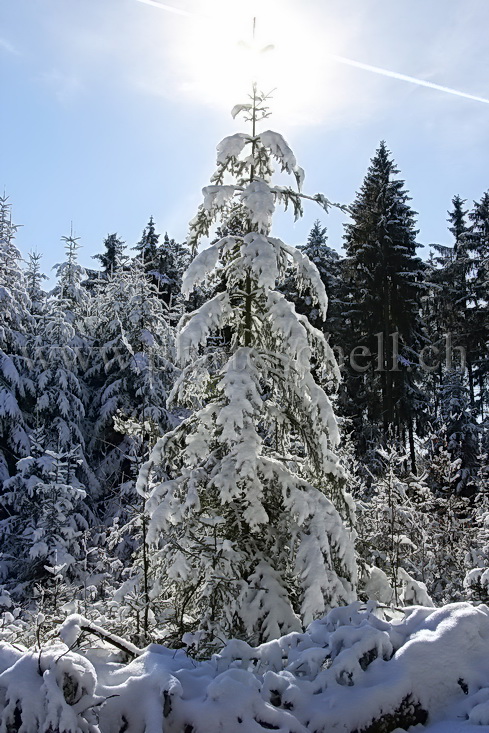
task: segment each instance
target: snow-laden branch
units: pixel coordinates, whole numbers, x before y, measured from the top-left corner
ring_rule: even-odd
[[[98,625],[80,615],[74,614],[67,617],[60,627],[59,632],[60,637],[68,647],[73,647],[83,632],[87,632],[96,636],[100,639],[109,643],[113,646],[127,654],[131,659],[142,655],[143,651],[130,642],[117,635],[107,631]]]

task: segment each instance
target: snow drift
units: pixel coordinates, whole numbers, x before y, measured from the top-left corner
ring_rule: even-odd
[[[358,602],[331,611],[327,616],[310,624],[304,633],[296,632],[254,648],[242,640],[233,640],[209,660],[196,661],[187,650],[154,645],[140,651],[128,644],[133,660],[125,664],[101,641],[87,649],[87,635],[81,628],[90,623],[74,615],[61,626],[60,640],[40,650],[24,650],[3,641],[0,645],[0,731],[24,733],[49,732],[70,733],[255,733],[268,729],[287,733],[386,733],[403,730],[413,724],[419,730],[453,733],[477,727],[478,731],[489,730],[489,607],[458,603],[439,608],[411,607],[391,618],[372,601],[363,606]]]

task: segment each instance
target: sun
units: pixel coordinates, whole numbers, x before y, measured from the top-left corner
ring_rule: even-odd
[[[208,0],[204,4],[195,2],[184,26],[173,40],[173,53],[181,92],[212,106],[229,109],[236,103],[245,102],[254,81],[263,92],[273,92],[273,113],[280,118],[285,117],[290,121],[299,121],[303,110],[307,110],[309,123],[320,80],[322,94],[327,93],[333,77],[328,65],[328,55],[334,48],[325,53],[324,40],[313,27],[306,13],[301,12],[300,4],[281,0]]]

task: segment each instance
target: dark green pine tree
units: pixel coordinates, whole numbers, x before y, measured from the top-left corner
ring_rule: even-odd
[[[439,253],[438,262],[441,266],[439,273],[437,300],[439,304],[438,321],[442,324],[443,335],[449,334],[452,345],[461,346],[466,346],[470,337],[467,328],[469,320],[469,285],[471,265],[470,248],[470,234],[467,216],[468,210],[464,209],[465,201],[457,194],[452,200],[453,209],[448,212],[449,230],[455,239],[453,245],[449,250],[445,247],[436,247]],[[471,388],[471,400],[473,408],[473,392]]]
[[[125,242],[118,237],[117,233],[114,233],[107,236],[104,242],[105,251],[103,253],[94,255],[93,258],[99,260],[105,274],[109,276],[111,275],[119,269],[123,263],[124,257],[124,246]]]
[[[381,142],[350,211],[352,222],[345,226],[345,247],[347,255],[345,270],[345,320],[350,333],[345,342],[348,353],[355,349],[346,372],[345,385],[346,411],[353,420],[354,428],[360,441],[367,435],[375,442],[393,438],[409,446],[411,465],[415,470],[414,436],[416,427],[420,430],[424,419],[425,399],[418,387],[418,355],[425,342],[420,314],[420,304],[424,287],[422,283],[424,266],[416,252],[415,212],[409,206],[410,199],[401,180],[397,178],[398,170],[385,144]],[[369,449],[365,442],[359,449]]]
[[[140,241],[133,249],[137,251],[137,256],[144,264],[146,272],[153,272],[156,268],[157,264],[159,241],[160,235],[156,233],[155,224],[153,216],[150,216],[148,223],[144,230]]]
[[[477,423],[470,405],[469,395],[462,370],[448,370],[445,376],[441,391],[440,406],[440,415],[436,425],[436,436],[431,438],[432,448],[432,464],[430,470],[432,476],[437,466],[440,453],[445,451],[452,465],[451,480],[446,483],[445,491],[466,496],[473,496],[477,490],[477,479],[480,463],[478,452],[482,430],[481,425]],[[433,479],[430,485],[435,489],[441,489]]]
[[[151,274],[157,279],[157,286],[162,298],[170,308],[175,305],[181,290],[182,276],[189,263],[190,259],[188,250],[165,233],[163,241],[158,247],[155,261],[156,265]]]
[[[489,191],[484,193],[480,201],[474,203],[474,207],[468,215],[471,223],[468,239],[468,245],[470,260],[467,319],[468,338],[467,343],[467,364],[472,405],[476,408],[481,418],[487,417],[489,405],[489,357],[487,347],[489,340]]]
[[[440,418],[440,397],[445,378],[452,365],[446,362],[446,351],[450,350],[449,359],[456,358],[457,362],[453,366],[462,367],[460,359],[460,349],[465,349],[468,341],[467,325],[468,291],[468,273],[470,269],[470,259],[468,253],[468,237],[469,229],[466,218],[468,212],[464,207],[465,201],[457,195],[452,199],[453,209],[448,211],[449,230],[453,235],[455,242],[451,245],[434,244],[434,251],[429,262],[426,279],[429,284],[428,296],[423,300],[423,315],[426,322],[430,324],[430,335],[431,347],[439,352],[432,352],[445,355],[444,359],[437,359],[438,367],[427,376],[426,383],[435,396],[431,408],[433,422]]]
[[[144,268],[158,292],[160,297],[171,310],[176,304],[180,295],[182,276],[190,261],[189,249],[178,243],[166,234],[160,244],[160,234],[156,233],[154,218],[151,216],[140,241],[134,249],[138,252],[137,256],[144,264]]]
[[[457,251],[461,244],[463,236],[467,234],[467,227],[466,216],[469,211],[463,208],[467,200],[463,200],[458,194],[452,198],[453,210],[448,212],[448,220],[451,225],[448,230],[453,234],[455,241],[454,250]]]

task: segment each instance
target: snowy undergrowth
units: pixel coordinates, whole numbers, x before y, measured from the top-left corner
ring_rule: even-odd
[[[255,733],[266,730],[294,733],[343,731],[350,733],[388,733],[404,730],[413,724],[415,730],[454,733],[475,727],[479,731],[489,731],[489,607],[458,603],[436,609],[417,606],[404,609],[394,619],[370,602],[365,606],[357,603],[333,610],[322,619],[314,621],[304,633],[292,633],[254,648],[236,639],[209,660],[196,661],[184,649],[176,650],[153,644],[141,651],[128,645],[135,659],[124,665],[109,646],[88,647],[83,617],[71,615],[60,629],[61,640],[39,650],[23,650],[5,642],[0,642],[0,731],[26,733],[51,730],[61,733],[232,733]]]

